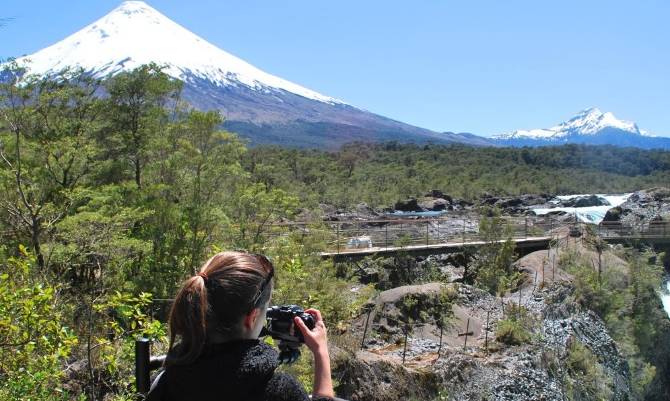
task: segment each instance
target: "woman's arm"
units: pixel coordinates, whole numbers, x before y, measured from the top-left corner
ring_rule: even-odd
[[[293,320],[302,333],[305,339],[305,343],[313,354],[315,370],[314,374],[313,397],[334,397],[333,387],[332,383],[330,362],[327,341],[327,331],[320,312],[315,309],[308,309],[304,311],[314,316],[316,321],[314,329],[310,330],[298,316]]]

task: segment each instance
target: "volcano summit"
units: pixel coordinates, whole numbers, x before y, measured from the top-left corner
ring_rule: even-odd
[[[102,18],[65,39],[34,54],[18,59],[18,63],[26,63],[31,73],[46,75],[70,67],[80,67],[100,79],[153,62],[165,67],[164,71],[169,75],[184,82],[183,98],[194,107],[203,110],[219,110],[226,119],[226,127],[257,143],[272,143],[293,146],[322,147],[330,148],[352,141],[386,141],[451,143],[488,144],[486,139],[466,134],[439,133],[406,124],[362,110],[337,99],[319,93],[265,72],[209,43],[171,20],[142,1],[127,1]]]

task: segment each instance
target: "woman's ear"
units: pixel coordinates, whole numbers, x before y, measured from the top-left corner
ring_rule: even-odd
[[[257,320],[260,314],[260,308],[254,308],[246,315],[245,316],[243,322],[244,328],[250,330],[254,328]]]

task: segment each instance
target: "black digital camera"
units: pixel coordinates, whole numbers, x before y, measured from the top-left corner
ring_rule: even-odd
[[[267,317],[266,334],[277,340],[290,341],[300,343],[304,343],[304,338],[301,332],[294,324],[294,317],[299,317],[311,331],[315,326],[315,321],[314,316],[306,312],[300,307],[296,305],[284,305],[280,306],[272,306],[267,309]]]
[[[281,306],[272,306],[268,308],[266,317],[267,323],[261,332],[261,336],[270,335],[274,340],[279,340],[278,347],[280,350],[280,362],[285,363],[291,363],[298,359],[300,353],[299,349],[304,341],[304,337],[299,328],[294,325],[294,317],[299,317],[311,331],[315,327],[316,322],[314,316],[306,312],[300,307],[296,305],[283,305]]]

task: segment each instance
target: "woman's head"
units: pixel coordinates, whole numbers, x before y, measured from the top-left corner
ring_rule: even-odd
[[[202,265],[198,274],[190,278],[183,284],[174,301],[169,315],[170,347],[167,364],[179,364],[193,362],[200,354],[205,344],[215,339],[254,338],[258,337],[264,321],[266,308],[271,296],[274,270],[272,265],[263,255],[254,255],[241,252],[223,252],[215,255]],[[173,346],[179,337],[179,347]]]

